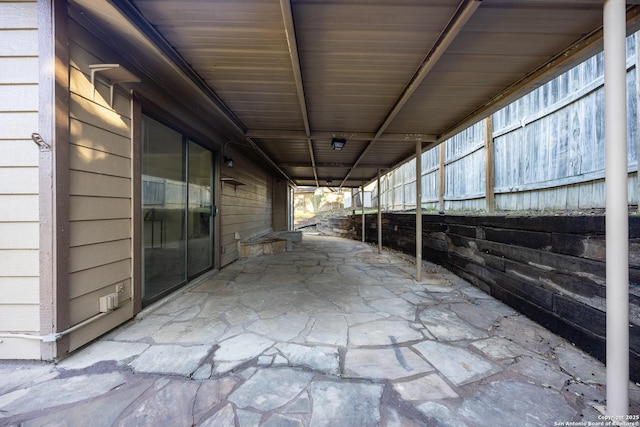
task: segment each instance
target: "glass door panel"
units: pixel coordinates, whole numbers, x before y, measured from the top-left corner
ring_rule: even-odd
[[[186,281],[186,255],[185,218],[187,194],[187,186],[185,180],[184,142],[181,134],[147,116],[143,116],[142,125],[142,134],[143,150],[142,163],[143,275],[142,298],[143,302],[150,302],[163,296]]]
[[[212,164],[212,152],[190,141],[188,147],[188,211],[187,215],[188,235],[188,266],[187,275],[191,277],[211,267],[212,263]]]

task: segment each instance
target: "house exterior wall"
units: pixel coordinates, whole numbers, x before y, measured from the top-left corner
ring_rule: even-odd
[[[0,334],[8,332],[38,335],[40,330],[39,303],[39,228],[38,175],[39,151],[29,136],[38,129],[38,54],[37,3],[33,1],[0,1]],[[40,358],[40,340],[3,338],[0,343],[0,358]]]
[[[69,27],[70,86],[69,185],[69,321],[71,327],[99,314],[99,298],[118,291],[119,308],[107,316],[70,334],[70,347],[71,351],[133,316],[132,291],[132,172],[132,101],[129,93],[116,87],[111,106],[109,88],[98,74],[95,95],[89,65],[105,63],[98,46],[92,44],[92,37],[72,20]]]
[[[140,118],[147,110],[212,150],[215,161],[214,204],[218,207],[214,236],[215,253],[214,268],[219,268],[238,259],[236,236],[248,237],[267,233],[273,229],[276,178],[250,147],[230,146],[226,154],[234,157],[235,168],[225,168],[221,163],[224,140],[217,126],[179,101],[170,89],[159,85],[141,70],[131,66],[121,52],[105,43],[103,30],[92,27],[64,1],[0,1],[0,359],[52,359],[73,351],[131,318],[141,309],[141,154]],[[120,63],[142,80],[134,85],[116,85],[112,104],[108,82],[97,76],[94,90],[91,80],[90,64]],[[99,297],[118,292],[119,308],[107,314],[100,314]],[[40,132],[52,145],[42,153],[31,139],[32,132]],[[226,183],[221,177],[235,178],[235,184]]]
[[[272,204],[273,184],[272,177],[260,169],[249,159],[238,151],[234,152],[227,149],[224,155],[233,157],[234,163],[234,168],[221,167],[220,177],[234,178],[240,184],[222,181],[220,192],[219,214],[220,218],[220,265],[224,266],[238,259],[237,237],[244,239],[272,232],[272,216],[273,208]]]

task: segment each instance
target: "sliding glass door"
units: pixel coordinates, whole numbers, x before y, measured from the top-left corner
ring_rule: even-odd
[[[212,152],[185,138],[182,134],[155,120],[143,115],[142,126],[143,153],[142,158],[142,208],[143,274],[142,297],[143,303],[151,303],[186,283],[188,279],[211,268],[213,264],[212,247],[213,236],[212,187]]]
[[[190,141],[188,145],[188,211],[187,215],[188,221],[188,264],[187,273],[189,278],[212,267],[212,222],[213,218],[212,193],[212,152]]]

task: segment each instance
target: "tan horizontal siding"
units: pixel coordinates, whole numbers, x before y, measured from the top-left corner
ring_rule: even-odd
[[[127,178],[96,174],[95,173],[71,170],[70,173],[70,193],[79,196],[89,196],[105,198],[128,199],[131,191],[131,180]]]
[[[87,197],[81,196],[70,196],[70,217],[71,221],[108,219],[121,218],[131,218],[131,200],[122,198]]]
[[[131,178],[131,160],[128,158],[117,156],[109,153],[71,144],[70,147],[70,169],[79,171],[90,172],[98,174],[113,176]]]
[[[109,86],[98,76],[95,81],[95,91],[91,81],[89,64],[118,63],[117,59],[109,59],[93,52],[105,49],[72,22],[70,26],[70,124],[69,171],[70,183],[69,316],[71,326],[99,314],[99,298],[116,291],[116,284],[124,284],[124,292],[118,293],[121,307],[105,317],[70,334],[71,350],[81,346],[131,317],[133,313],[131,298],[132,268],[132,220],[131,101],[128,93],[116,87],[113,105],[109,102]]]
[[[70,107],[70,112],[71,118],[96,126],[98,126],[107,131],[126,137],[130,137],[130,119],[107,107],[95,103],[89,100],[71,92]],[[99,118],[99,122],[95,121]]]
[[[108,131],[97,126],[88,123],[84,123],[77,120],[70,120],[71,142],[76,145],[124,157],[131,157],[130,138],[114,133]]]
[[[237,243],[235,233],[239,234],[241,238],[245,238],[266,233],[271,231],[272,221],[271,206],[272,194],[272,181],[256,164],[241,155],[232,152],[224,154],[233,157],[235,165],[234,169],[224,168],[221,171],[222,176],[231,176],[245,185],[233,185],[225,182],[221,183],[220,204],[220,227],[221,231],[220,244],[224,253],[221,254],[221,266],[223,266],[238,259]]]
[[[70,251],[70,271],[73,272],[84,270],[111,263],[118,261],[129,259],[131,255],[131,242],[129,238],[125,240],[121,240],[106,242],[102,242],[90,245],[72,247]]]
[[[86,270],[70,273],[69,290],[70,298],[76,298],[87,293],[106,288],[112,289],[111,285],[127,280],[131,277],[131,259],[127,259],[111,263],[99,266]]]
[[[70,320],[71,324],[76,324],[99,313],[99,298],[115,291],[116,287],[116,282],[104,288],[91,292],[85,294],[72,299],[70,309]],[[131,300],[131,281],[127,279],[119,282],[117,284],[122,284],[125,291],[119,294],[119,303],[124,304],[126,302]]]
[[[88,342],[98,337],[111,330],[130,319],[132,317],[133,309],[133,305],[131,301],[125,301],[121,303],[120,307],[109,315],[98,321],[90,324],[69,335],[70,339],[70,351],[73,351],[84,345]]]
[[[72,247],[81,246],[105,242],[127,239],[131,239],[131,221],[128,217],[124,219],[116,219],[89,221],[76,221],[70,224],[70,243]]]

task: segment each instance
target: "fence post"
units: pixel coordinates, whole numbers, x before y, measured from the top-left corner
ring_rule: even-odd
[[[485,160],[485,191],[486,211],[492,214],[495,210],[495,176],[494,153],[493,128],[492,121],[492,117],[488,116],[484,121],[484,138]]]

